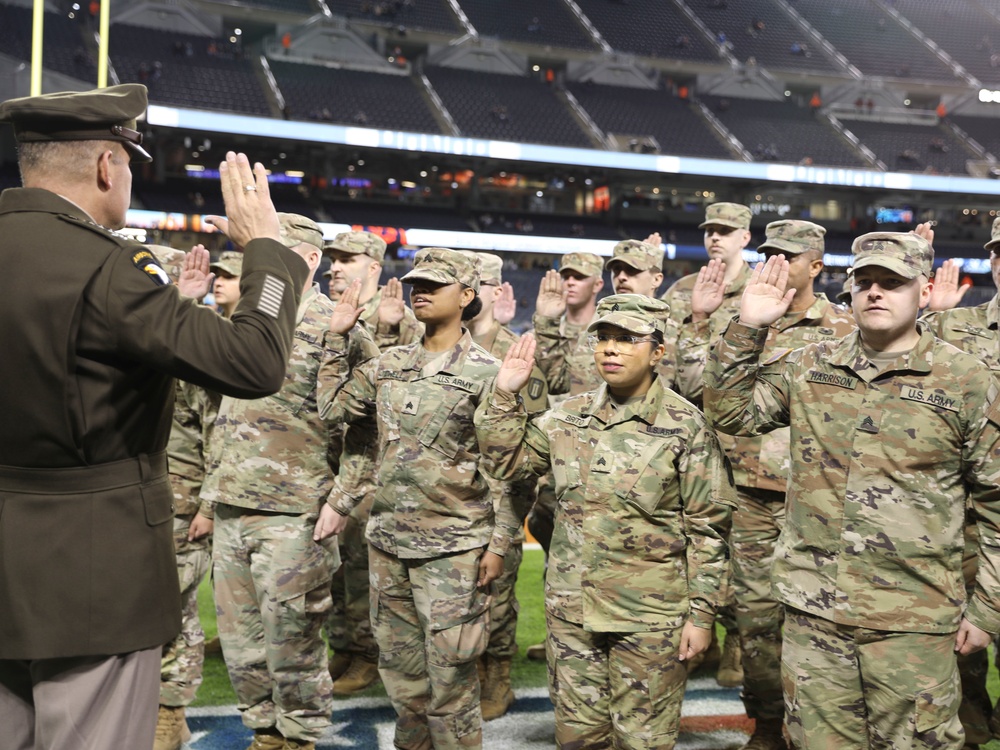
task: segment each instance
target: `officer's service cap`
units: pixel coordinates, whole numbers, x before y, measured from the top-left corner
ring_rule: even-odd
[[[380,263],[384,261],[387,245],[383,238],[373,233],[360,231],[351,231],[340,233],[323,247],[324,253],[334,250],[357,255],[363,254]]]
[[[122,84],[102,89],[82,92],[63,92],[11,99],[0,104],[0,122],[12,123],[16,140],[21,143],[53,141],[78,141],[101,140],[122,142],[135,162],[149,162],[153,159],[142,147],[142,134],[137,131],[137,120],[147,109],[147,88],[141,84]]]
[[[665,302],[645,295],[629,294],[617,294],[603,298],[598,304],[595,321],[588,326],[588,331],[594,332],[602,325],[616,326],[637,335],[647,335],[657,331],[664,333],[670,306]]]
[[[290,213],[278,213],[280,228],[280,240],[287,247],[292,248],[301,243],[307,243],[319,249],[323,247],[323,240],[322,231],[316,222],[304,216]]]
[[[603,268],[603,259],[599,256],[593,253],[583,252],[572,252],[562,256],[559,266],[559,271],[574,271],[586,277],[601,276]]]
[[[871,232],[863,235],[855,239],[852,245],[852,252],[854,256],[853,267],[855,272],[861,268],[874,265],[884,267],[908,279],[912,279],[922,275],[930,279],[933,263],[933,248],[927,240],[913,233],[883,232]]]
[[[221,254],[220,259],[210,265],[210,270],[213,272],[221,271],[231,276],[238,277],[242,274],[243,253],[238,251],[226,251]]]
[[[617,243],[614,247],[612,257],[606,261],[605,268],[610,267],[612,263],[621,262],[639,271],[650,270],[654,272],[662,272],[664,254],[662,248],[647,242],[633,239],[629,239]]]
[[[765,242],[757,248],[762,253],[766,250],[773,250],[788,254],[796,255],[811,250],[824,251],[824,237],[826,230],[821,226],[811,222],[800,220],[780,220],[768,224],[765,230],[766,238]]]
[[[708,226],[724,226],[736,229],[749,230],[752,214],[750,208],[741,204],[722,202],[711,204],[706,208],[705,221],[698,226],[703,229]]]
[[[480,288],[479,270],[477,261],[455,250],[444,248],[433,247],[419,250],[415,256],[413,269],[401,278],[401,282],[412,283],[416,280],[426,280],[441,284],[458,283],[471,288],[478,293]]]

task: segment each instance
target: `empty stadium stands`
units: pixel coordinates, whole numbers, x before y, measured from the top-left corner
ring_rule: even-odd
[[[44,16],[43,47],[43,65],[48,69],[85,81],[96,81],[97,72],[96,59],[83,34],[86,22],[79,13],[74,20],[63,14],[46,12]],[[19,6],[0,4],[0,52],[22,60],[31,60],[31,9]]]
[[[654,136],[663,153],[718,158],[730,158],[730,154],[712,132],[705,121],[692,110],[689,104],[664,91],[618,87],[588,83],[570,83],[568,88],[604,133],[632,136]]]
[[[933,172],[943,174],[966,174],[966,160],[975,157],[945,129],[935,126],[855,120],[848,120],[843,124],[871,149],[890,170],[897,171]],[[939,141],[939,147],[933,146],[935,141]]]
[[[500,2],[484,2],[480,0],[466,0],[461,3],[462,10],[481,36],[494,37],[505,40],[557,47],[597,50],[597,46],[563,2],[540,3],[536,0],[504,0]]]
[[[110,37],[110,56],[121,82],[141,82],[148,85],[150,102],[207,109],[224,110],[267,116],[272,113],[249,59],[245,59],[234,45],[212,38],[115,23]]]
[[[806,34],[791,17],[768,0],[744,0],[726,7],[720,7],[707,0],[690,0],[689,4],[697,13],[709,29],[717,33],[724,32],[733,53],[738,60],[743,61],[753,58],[758,64],[776,69],[821,72],[833,72],[837,70],[828,59],[817,50],[804,49],[801,54],[794,54],[790,51],[796,42],[801,46],[806,38]]]
[[[333,14],[362,21],[459,35],[462,29],[457,19],[445,0],[323,0]]]
[[[704,36],[670,0],[577,0],[577,4],[589,18],[602,36],[614,49],[638,55],[695,61],[718,62],[719,56],[715,46],[707,41]]]
[[[593,145],[558,97],[553,87],[535,78],[434,67],[428,67],[425,72],[461,131],[463,135],[500,140],[587,147]]]
[[[778,151],[770,160],[788,163],[798,163],[807,159],[814,165],[831,166],[862,167],[867,165],[826,122],[813,114],[808,107],[801,107],[789,100],[782,102],[703,96],[703,100],[726,127],[758,161],[765,160],[765,151],[774,144]]]
[[[440,134],[441,130],[413,80],[406,76],[330,68],[317,65],[271,60],[269,64],[286,102],[286,110],[290,119],[326,121],[368,127]]]
[[[868,0],[794,0],[795,9],[832,44],[866,75],[902,79],[912,79],[955,82],[955,76],[931,51],[879,7]]]

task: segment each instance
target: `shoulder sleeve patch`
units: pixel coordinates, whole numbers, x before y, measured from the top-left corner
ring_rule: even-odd
[[[171,281],[168,275],[150,251],[144,248],[139,248],[131,251],[131,259],[134,265],[150,277],[158,285],[170,285]]]

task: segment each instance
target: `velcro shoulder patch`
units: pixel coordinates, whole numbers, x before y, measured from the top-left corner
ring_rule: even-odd
[[[272,318],[277,319],[279,315],[286,285],[284,281],[267,273],[261,292],[260,299],[257,306],[257,310]]]
[[[958,396],[954,396],[934,391],[928,391],[903,385],[900,395],[904,400],[914,401],[941,408],[954,412],[958,412],[962,404],[962,398]]]
[[[144,248],[139,248],[132,251],[131,255],[131,259],[136,268],[148,275],[158,286],[170,285],[171,281],[168,275],[150,251]]]
[[[854,390],[859,382],[857,378],[839,373],[815,370],[811,370],[806,373],[806,382],[811,382]]]

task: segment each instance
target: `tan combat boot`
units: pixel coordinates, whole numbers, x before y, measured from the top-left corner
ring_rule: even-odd
[[[332,680],[337,681],[347,671],[351,664],[353,658],[351,654],[347,653],[335,653],[330,657],[328,666],[330,674]]]
[[[546,647],[544,641],[543,643],[531,645],[526,651],[526,658],[535,661],[546,661]]]
[[[782,719],[763,720],[759,718],[755,723],[755,729],[749,741],[743,746],[742,750],[787,750],[788,747],[783,735],[782,728]]]
[[[214,637],[207,639],[204,644],[204,653],[206,656],[211,655],[222,655],[222,649],[220,640],[218,636],[214,636]]]
[[[274,728],[270,728],[265,730],[255,730],[255,734],[252,743],[248,746],[247,750],[283,750],[287,747],[285,738]]]
[[[191,733],[186,722],[184,707],[175,707],[160,705],[159,709],[153,750],[180,750],[183,744],[191,738]]]
[[[282,750],[315,750],[315,743],[310,741],[290,739],[286,739]]]
[[[514,701],[515,697],[511,687],[511,680],[510,673],[512,660],[508,658],[497,659],[492,657],[487,657],[487,672],[484,684],[485,688],[481,696],[481,709],[483,721],[489,721],[505,715]]]
[[[337,696],[348,696],[364,690],[371,686],[380,679],[377,665],[358,656],[354,656],[348,668],[341,677],[333,683],[333,694]]]
[[[737,633],[727,634],[725,639],[720,663],[716,678],[717,683],[724,687],[740,687],[743,682],[743,672],[741,658],[741,646]]]

